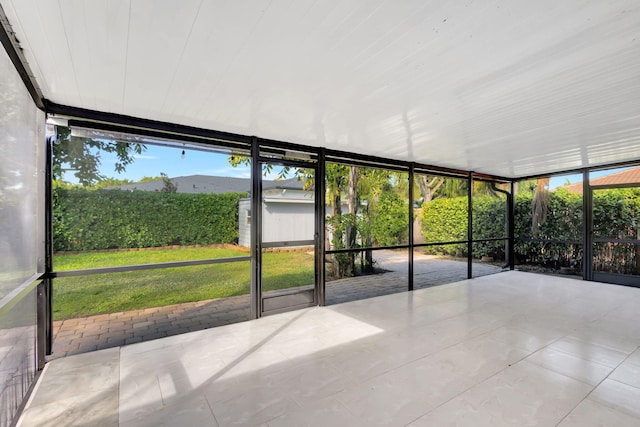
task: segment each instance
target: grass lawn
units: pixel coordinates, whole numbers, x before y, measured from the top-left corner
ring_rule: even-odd
[[[54,280],[53,311],[54,320],[59,320],[90,315],[115,312],[248,294],[250,287],[250,260],[231,263],[184,267],[60,278]],[[57,271],[100,267],[240,256],[246,256],[248,252],[227,248],[179,248],[173,249],[73,254],[55,254],[54,265]],[[264,253],[263,258],[263,290],[272,290],[314,284],[314,256],[305,252],[284,252],[280,253]]]
[[[232,248],[209,247],[192,248],[161,249],[147,249],[138,251],[88,252],[77,254],[54,253],[54,269],[58,271],[120,266],[180,261],[208,259],[250,256],[248,251]]]

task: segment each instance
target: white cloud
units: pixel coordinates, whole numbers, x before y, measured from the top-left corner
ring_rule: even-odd
[[[204,170],[193,173],[199,175],[220,176],[230,177],[245,178],[250,178],[251,174],[249,169],[243,167],[235,168],[230,166],[230,167],[221,168],[215,169]]]

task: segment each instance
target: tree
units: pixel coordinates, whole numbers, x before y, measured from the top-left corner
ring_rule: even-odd
[[[327,248],[340,249],[345,248],[344,235],[346,227],[350,219],[355,220],[355,216],[343,216],[342,207],[342,193],[346,191],[348,183],[349,166],[335,163],[328,163],[326,166],[325,176],[326,184],[326,202],[332,209],[332,213],[326,220],[330,232],[326,233],[326,240],[325,244]],[[340,254],[327,255],[326,259],[328,278],[339,278],[347,276],[352,272],[348,270],[352,264],[351,259],[348,254],[338,253]]]
[[[149,177],[150,176],[144,176],[137,182],[141,183],[154,181],[161,180],[162,178],[162,176]]]
[[[134,183],[134,181],[128,179],[106,178],[99,181],[91,187],[94,189],[101,189],[111,187],[116,187],[120,186]]]
[[[538,179],[537,185],[533,195],[531,211],[532,215],[532,226],[531,228],[532,236],[537,237],[541,225],[546,221],[548,210],[550,177],[542,177]]]
[[[416,175],[415,180],[418,185],[420,192],[422,196],[422,203],[428,203],[434,198],[436,193],[440,187],[444,184],[446,178],[435,176],[431,177],[428,175]]]
[[[115,172],[120,173],[125,171],[127,166],[133,163],[137,154],[141,154],[146,150],[146,146],[142,144],[71,136],[71,129],[67,127],[57,126],[57,138],[52,147],[53,154],[52,165],[54,179],[60,180],[65,171],[73,171],[73,174],[83,186],[91,186],[106,178],[98,172],[101,161],[102,153],[114,153],[117,159],[114,168]]]
[[[163,172],[161,172],[161,178],[163,182],[163,186],[161,190],[159,191],[162,193],[177,193],[178,185],[172,181],[171,180],[168,176],[168,175]]]

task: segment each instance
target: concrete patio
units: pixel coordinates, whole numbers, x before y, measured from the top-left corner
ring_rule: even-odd
[[[75,354],[116,347],[210,328],[242,321],[249,319],[249,295],[240,296],[106,314],[78,318],[54,322],[54,332],[53,351],[50,360]],[[407,287],[407,257],[406,252],[385,251],[375,252],[376,266],[389,272],[381,274],[348,278],[327,282],[326,287],[326,304],[331,305],[406,291]],[[414,256],[414,288],[419,289],[466,279],[467,267],[466,262],[439,258],[416,252]],[[490,264],[474,263],[474,277],[500,272],[501,268]]]

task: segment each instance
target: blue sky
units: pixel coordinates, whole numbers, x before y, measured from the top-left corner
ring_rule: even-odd
[[[146,151],[136,157],[135,161],[129,165],[124,173],[118,174],[114,169],[116,158],[115,154],[109,153],[102,153],[100,169],[101,173],[107,177],[137,181],[146,176],[159,176],[161,172],[166,174],[170,177],[193,175],[203,175],[248,178],[250,177],[250,167],[243,165],[233,167],[228,161],[228,154],[190,150],[186,148],[184,159],[181,155],[183,148],[148,145]],[[567,178],[571,183],[582,182],[582,174],[572,174],[553,177],[550,182],[550,190],[565,185]],[[593,172],[590,177],[596,177],[612,173],[612,170]],[[66,173],[64,179],[72,183],[78,183],[71,173]],[[279,170],[275,168],[266,179],[275,179]]]
[[[556,188],[565,185],[567,178],[571,184],[573,184],[584,181],[582,174],[571,174],[569,175],[565,175],[552,177],[550,181],[550,189],[552,190]],[[592,172],[590,174],[590,179],[591,179],[614,173],[620,171],[624,170],[629,168],[620,168],[616,169],[611,169]]]
[[[151,145],[147,145],[147,149],[140,155],[135,155],[135,161],[127,167],[124,173],[118,174],[115,170],[116,155],[112,153],[101,153],[100,173],[104,176],[119,179],[128,179],[135,182],[146,176],[155,177],[165,172],[169,177],[196,175],[204,175],[246,178],[250,178],[250,167],[243,165],[233,167],[228,161],[228,154],[190,150],[186,148],[184,159],[181,155],[183,147],[177,148]],[[78,183],[72,172],[67,172],[63,179],[69,183]],[[277,176],[274,169],[274,173],[270,174],[266,179],[273,179]]]
[[[185,157],[181,156],[182,148],[175,148],[147,145],[147,150],[141,155],[136,156],[135,162],[128,166],[126,172],[120,176],[114,171],[115,155],[103,155],[101,169],[105,175],[121,179],[125,178],[136,181],[145,176],[159,176],[161,172],[165,173],[170,177],[190,175],[207,175],[250,178],[250,168],[246,166],[233,167],[228,161],[228,154],[223,154],[199,151],[185,150]]]

